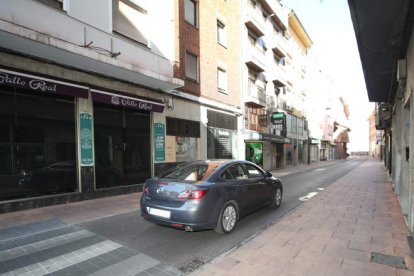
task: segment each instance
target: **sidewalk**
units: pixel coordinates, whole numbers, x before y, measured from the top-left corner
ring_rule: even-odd
[[[376,159],[368,159],[363,164],[334,183],[315,197],[300,206],[260,234],[201,268],[195,275],[365,275],[414,275],[414,260],[411,255],[407,239],[408,231],[399,203],[392,189],[391,182],[382,163]],[[407,269],[394,267],[405,264]],[[379,252],[384,255],[374,255]]]

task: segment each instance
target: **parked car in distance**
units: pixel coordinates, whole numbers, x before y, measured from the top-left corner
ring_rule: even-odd
[[[21,170],[19,176],[19,182],[20,187],[36,191],[40,193],[48,193],[71,192],[75,191],[78,187],[77,182],[77,171],[76,162],[73,160],[67,160],[49,164],[30,170]],[[121,178],[120,174],[115,170],[111,168],[97,168],[95,173],[97,182],[101,183],[101,187],[109,187],[114,182],[119,182]]]
[[[191,231],[206,229],[213,229],[220,234],[227,234],[233,231],[239,219],[258,209],[267,205],[277,208],[281,205],[282,200],[283,188],[281,180],[275,177],[269,172],[263,170],[252,162],[239,160],[204,160],[185,163],[169,170],[164,175],[147,180],[144,185],[140,203],[142,217],[154,223]]]

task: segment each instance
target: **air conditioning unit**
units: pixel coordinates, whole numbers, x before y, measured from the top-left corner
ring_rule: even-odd
[[[405,59],[400,59],[402,60],[398,60],[397,67],[397,81],[399,81],[403,79],[406,79],[407,68],[406,61]]]

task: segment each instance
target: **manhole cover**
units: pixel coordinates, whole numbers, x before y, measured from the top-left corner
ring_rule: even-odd
[[[376,262],[374,263],[382,264],[398,268],[402,268],[404,269],[408,268],[406,266],[405,259],[402,257],[395,256],[378,253],[372,252],[371,255],[371,262]]]
[[[199,258],[195,258],[185,264],[179,268],[178,267],[178,271],[179,271],[185,274],[192,272],[196,270],[206,263],[206,261]]]

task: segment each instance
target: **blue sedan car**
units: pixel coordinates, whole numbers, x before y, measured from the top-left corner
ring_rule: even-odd
[[[178,165],[161,176],[147,180],[144,185],[140,204],[143,218],[158,224],[192,231],[206,229],[213,229],[220,234],[227,234],[233,231],[239,219],[258,209],[268,205],[277,208],[281,205],[283,190],[281,181],[270,173],[263,170],[252,162],[238,160],[206,160],[185,163]]]

